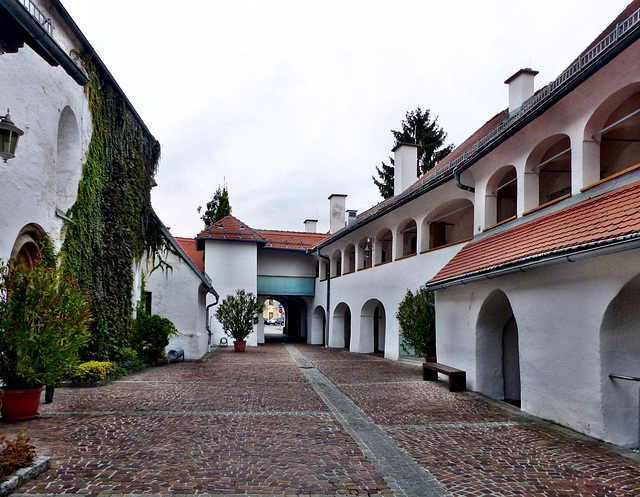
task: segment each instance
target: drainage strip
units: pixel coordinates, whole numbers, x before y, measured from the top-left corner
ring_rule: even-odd
[[[429,472],[422,467],[364,412],[314,367],[311,362],[293,345],[285,345],[288,351],[307,379],[372,464],[397,497],[442,497],[451,495]]]

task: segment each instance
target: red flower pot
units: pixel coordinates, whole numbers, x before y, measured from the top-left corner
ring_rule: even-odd
[[[246,348],[246,341],[234,341],[234,351],[237,352],[244,352]]]
[[[39,387],[30,389],[14,390],[3,388],[3,392],[0,396],[0,400],[2,404],[0,411],[2,417],[2,421],[21,421],[35,419],[39,418],[38,408],[39,408],[41,392],[45,387]]]

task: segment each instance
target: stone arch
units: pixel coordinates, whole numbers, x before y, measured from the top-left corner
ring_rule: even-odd
[[[396,234],[396,250],[397,258],[405,257],[417,254],[417,225],[414,219],[405,219],[398,227]]]
[[[516,216],[517,212],[517,172],[515,167],[511,165],[500,167],[491,177],[486,188],[485,215],[485,226],[491,226]]]
[[[633,83],[610,95],[594,112],[585,126],[583,148],[583,168],[584,186],[613,175],[640,163],[640,142],[631,140],[640,140],[640,113],[622,121],[621,120],[640,108],[640,83]]]
[[[476,374],[478,391],[492,398],[504,400],[519,406],[520,400],[520,370],[518,330],[517,323],[509,299],[502,290],[494,290],[485,300],[481,307],[476,327]]]
[[[473,204],[469,199],[459,198],[445,203],[433,210],[422,222],[421,239],[421,250],[425,251],[469,239],[473,237],[474,212],[473,208]]]
[[[384,352],[385,348],[386,334],[386,314],[384,306],[378,299],[370,299],[362,306],[360,317],[360,353]]]
[[[638,447],[640,425],[639,421],[640,403],[639,387],[637,382],[610,378],[609,373],[635,377],[640,377],[640,315],[637,311],[640,305],[640,275],[636,275],[624,285],[606,308],[600,328],[601,389],[604,424],[604,440],[628,447]]]
[[[344,251],[343,274],[354,272],[356,268],[356,250],[354,244],[350,242],[347,246]]]
[[[324,308],[320,305],[319,305],[314,308],[312,315],[312,321],[310,343],[313,344],[325,344],[324,336],[325,338],[326,320],[326,313]]]
[[[527,159],[525,170],[525,211],[552,201],[571,193],[571,140],[567,134],[556,134],[541,141],[533,150]]]
[[[350,349],[351,339],[351,312],[349,307],[346,303],[342,302],[335,307],[333,315],[331,347],[342,348]]]
[[[42,258],[38,245],[37,240],[47,235],[42,227],[32,222],[21,229],[15,241],[12,249],[10,258],[16,258],[22,261],[27,267],[32,267],[36,261]]]
[[[74,113],[68,105],[61,112],[58,126],[56,168],[56,207],[66,213],[70,207],[74,204],[77,198],[78,186],[82,176],[82,157],[80,135],[77,120]]]
[[[393,240],[393,232],[389,229],[385,228],[380,231],[375,238],[374,254],[375,260],[375,264],[381,264],[392,260]]]
[[[366,238],[361,239],[358,245],[358,269],[364,269],[372,267],[373,255],[373,239],[369,237],[364,237]]]
[[[341,276],[342,272],[342,254],[340,250],[336,249],[331,256],[331,272],[330,276],[333,277]]]

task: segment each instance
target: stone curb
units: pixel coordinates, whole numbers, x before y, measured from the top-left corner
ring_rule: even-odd
[[[36,458],[30,467],[22,468],[16,471],[16,473],[0,485],[0,497],[6,496],[14,492],[18,487],[50,469],[51,463],[51,458],[49,457],[41,456]]]

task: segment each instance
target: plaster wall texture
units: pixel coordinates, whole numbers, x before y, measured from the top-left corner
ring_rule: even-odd
[[[61,230],[63,221],[55,215],[56,206],[65,211],[76,201],[78,183],[81,178],[82,168],[92,131],[91,118],[83,88],[75,82],[59,67],[52,67],[26,45],[17,53],[0,55],[0,110],[2,115],[10,107],[12,120],[25,133],[19,140],[16,157],[0,165],[0,259],[8,260],[17,237],[22,228],[32,222],[50,235],[57,250],[61,245]]]
[[[522,409],[534,415],[554,421],[589,435],[624,445],[638,446],[638,387],[612,382],[608,373],[640,375],[640,359],[636,356],[624,362],[625,372],[614,371],[616,360],[629,346],[636,350],[639,336],[636,325],[632,334],[619,331],[625,324],[614,324],[607,330],[603,330],[603,318],[612,301],[620,291],[638,272],[640,251],[634,250],[530,271],[437,291],[436,302],[437,353],[439,361],[466,371],[468,388],[502,399],[499,383],[501,371],[489,371],[497,366],[490,361],[502,354],[501,350],[486,351],[488,342],[499,348],[492,335],[500,336],[502,329],[487,329],[485,316],[503,312],[487,304],[496,291],[505,293],[518,327]],[[626,305],[627,314],[634,314],[633,303]]]
[[[257,274],[261,276],[280,276],[303,277],[315,277],[316,273],[316,262],[315,258],[306,255],[306,251],[298,251],[278,249],[258,248]]]
[[[199,359],[207,353],[208,335],[205,328],[205,296],[206,290],[200,279],[183,259],[173,254],[169,254],[166,259],[173,268],[168,270],[157,269],[149,274],[151,264],[147,265],[147,271],[145,279],[145,290],[152,293],[151,312],[171,320],[179,331],[181,335],[171,338],[167,350],[178,346],[183,348],[187,360]]]
[[[235,294],[237,289],[243,289],[257,296],[257,243],[223,240],[205,240],[205,271],[211,277],[214,287],[220,296],[220,302],[228,295]],[[225,335],[220,324],[214,316],[211,320],[211,328],[213,333],[212,344],[215,345],[219,343],[221,338],[225,337],[231,345],[232,341]],[[257,325],[247,339],[247,345],[256,346],[258,342]],[[213,296],[207,296],[207,304],[213,303]],[[216,309],[214,306],[211,310],[212,316]]]

